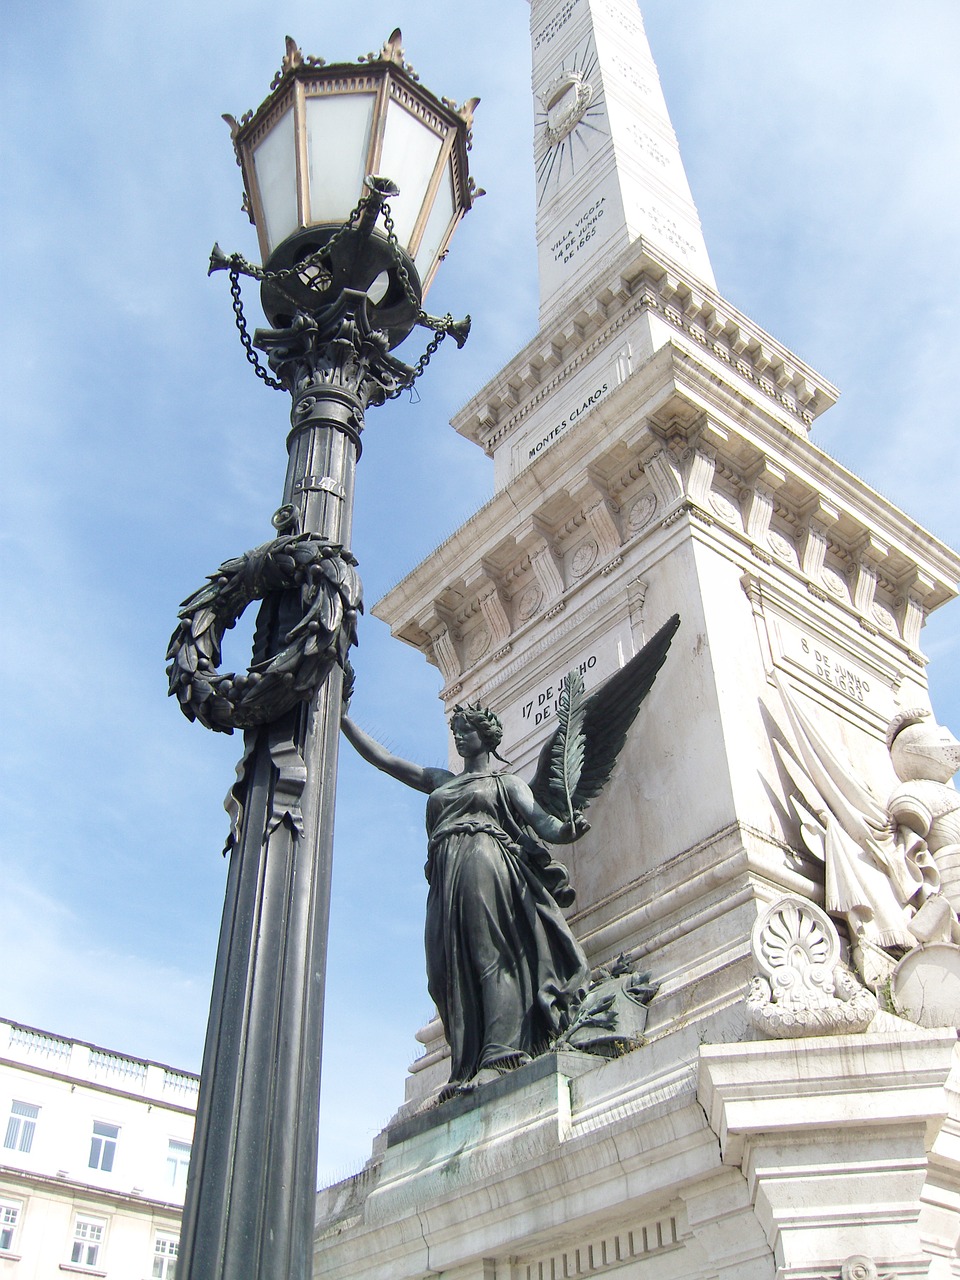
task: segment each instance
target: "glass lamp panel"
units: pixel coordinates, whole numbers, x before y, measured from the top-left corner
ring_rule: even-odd
[[[392,98],[388,105],[382,151],[378,167],[379,175],[393,180],[399,186],[401,195],[389,201],[399,243],[408,249],[412,231],[420,213],[423,202],[442,144],[441,138]]]
[[[291,107],[280,119],[255,149],[253,157],[261,204],[266,224],[265,231],[269,252],[273,251],[279,243],[296,230],[299,224],[296,169],[296,150],[293,111]]]
[[[361,195],[363,179],[367,176],[367,161],[376,95],[367,93],[350,93],[306,98],[306,123],[309,193],[309,217],[311,223],[344,223]]]
[[[423,281],[427,282],[436,259],[440,252],[455,211],[452,159],[447,165],[439,186],[433,207],[429,215],[415,260],[417,271]]]

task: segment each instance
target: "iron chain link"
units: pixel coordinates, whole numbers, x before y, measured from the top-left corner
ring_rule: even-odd
[[[283,384],[269,374],[260,361],[249,334],[243,310],[239,280],[240,268],[232,260],[229,274],[235,319],[241,342],[247,358],[255,373],[268,387],[278,390],[285,390]]]

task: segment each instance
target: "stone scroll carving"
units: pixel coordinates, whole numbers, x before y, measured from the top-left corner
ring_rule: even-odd
[[[839,1274],[839,1280],[897,1280],[895,1273],[881,1271],[873,1259],[865,1255],[851,1255],[842,1264]],[[836,1272],[829,1275],[824,1275],[822,1280],[837,1280]]]
[[[827,915],[812,903],[796,897],[784,897],[759,917],[752,934],[753,958],[764,976],[755,978],[747,999],[747,1013],[754,1027],[770,1037],[788,1038],[812,1035],[848,1034],[865,1031],[879,1010],[876,996],[861,985],[847,967],[840,963],[840,942],[837,930]]]

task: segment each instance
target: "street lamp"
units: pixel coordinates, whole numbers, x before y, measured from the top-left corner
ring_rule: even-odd
[[[325,64],[319,59],[305,58],[290,40],[282,71],[268,100],[239,123],[228,116],[265,267],[291,264],[294,255],[319,245],[329,231],[344,224],[361,196],[367,174],[385,174],[403,183],[390,202],[398,241],[415,264],[425,294],[456,225],[471,202],[466,151],[468,137],[463,118],[420,86],[403,59],[400,31],[394,32],[379,54],[358,64]]]
[[[410,386],[448,333],[462,347],[470,322],[427,316],[421,302],[459,220],[475,198],[467,162],[474,99],[461,108],[426,91],[404,59],[397,30],[379,52],[350,65],[305,58],[292,39],[265,103],[230,126],[245,185],[244,205],[258,230],[263,266],[214,248],[210,270],[228,270],[240,339],[260,379],[293,395],[283,502],[272,518],[278,537],[224,564],[183,604],[168,652],[170,690],[187,716],[221,732],[244,729],[244,751],[226,807],[231,815],[230,860],[178,1262],[178,1280],[306,1280],[311,1274],[324,979],[341,688],[360,603],[360,588],[349,546],[355,469],[367,405],[382,403]],[[222,635],[252,600],[260,600],[252,665],[245,675],[219,672]],[[242,275],[258,280],[269,327],[248,333],[239,286]],[[391,352],[418,324],[434,331],[425,352],[412,368]]]

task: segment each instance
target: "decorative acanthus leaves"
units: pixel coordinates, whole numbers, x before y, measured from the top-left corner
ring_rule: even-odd
[[[350,646],[356,643],[357,616],[362,610],[362,591],[352,554],[316,534],[284,535],[222,565],[205,585],[184,601],[167,653],[170,696],[176,695],[186,716],[216,731],[232,733],[235,728],[250,728],[277,720],[299,702],[309,699],[323,682],[334,662],[345,667]],[[272,646],[276,651],[258,661],[243,675],[218,672],[223,636],[251,602],[299,590],[298,620]]]

